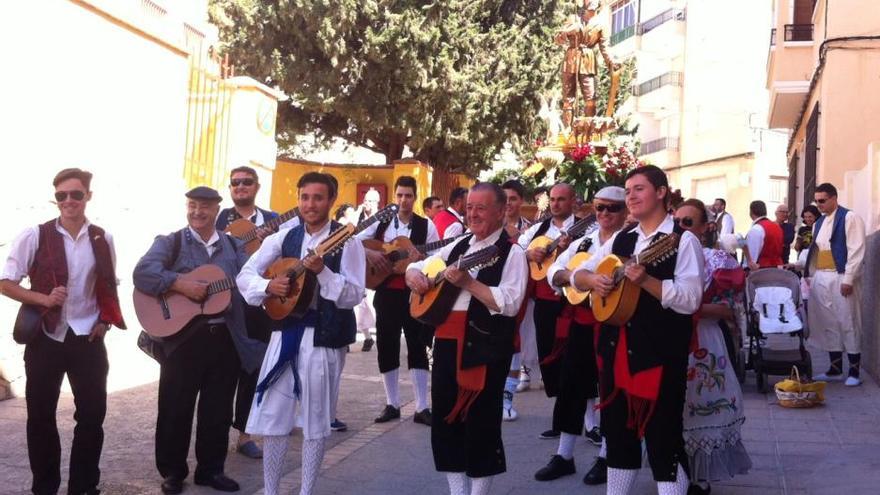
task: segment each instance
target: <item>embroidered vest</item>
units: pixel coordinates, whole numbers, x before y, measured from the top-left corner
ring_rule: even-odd
[[[314,335],[314,345],[319,347],[340,348],[355,342],[356,338],[356,323],[353,309],[345,309],[337,308],[335,302],[325,299],[318,292],[317,297],[317,309],[319,316]],[[305,226],[301,224],[287,232],[282,245],[282,257],[301,258],[302,243],[304,238]],[[334,254],[323,258],[325,266],[335,273],[339,273],[343,250],[339,250]],[[282,328],[295,322],[295,318],[290,316],[281,321]],[[330,231],[332,232],[341,227],[337,222],[331,221]]]

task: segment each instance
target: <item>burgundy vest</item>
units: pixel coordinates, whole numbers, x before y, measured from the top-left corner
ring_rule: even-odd
[[[68,269],[63,236],[56,228],[56,219],[39,225],[39,241],[36,253],[28,274],[31,282],[31,290],[48,295],[56,286],[66,286],[68,281]],[[126,328],[120,309],[115,275],[110,248],[104,236],[104,230],[95,225],[89,225],[88,234],[94,254],[96,274],[95,293],[101,321],[112,324],[122,329]],[[56,306],[45,313],[43,320],[46,327],[51,331],[58,325],[61,314],[61,306]]]

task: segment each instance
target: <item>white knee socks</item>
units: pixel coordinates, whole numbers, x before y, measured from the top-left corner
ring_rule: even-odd
[[[603,458],[603,459],[607,458],[607,449],[606,440],[603,435],[598,457]]]
[[[657,482],[658,492],[659,495],[686,495],[689,487],[689,480],[680,463],[677,468],[676,481],[672,482]]]
[[[571,460],[573,457],[573,452],[575,447],[575,443],[578,437],[577,435],[573,435],[568,433],[562,432],[560,436],[557,454],[564,458],[566,460]]]
[[[464,472],[449,472],[447,475],[447,479],[450,491],[450,495],[469,495],[468,478]]]
[[[471,490],[470,495],[487,495],[491,486],[493,478],[491,475],[486,477],[474,478],[470,478],[471,486]]]
[[[316,483],[324,455],[325,442],[325,438],[321,438],[312,440],[304,439],[302,447],[302,479],[300,495],[311,495]]]
[[[399,381],[399,368],[398,368],[382,374],[386,397],[386,403],[395,407],[396,408],[400,408],[399,386],[398,379]]]
[[[263,436],[263,459],[264,489],[265,495],[277,495],[285,458],[290,442],[290,437],[286,435],[282,436]]]
[[[429,374],[428,370],[422,369],[410,369],[411,378],[413,383],[413,388],[416,401],[416,411],[420,412],[428,408],[428,384]]]
[[[623,469],[611,468],[609,467],[607,471],[607,495],[628,495],[636,480],[639,470],[637,469]]]

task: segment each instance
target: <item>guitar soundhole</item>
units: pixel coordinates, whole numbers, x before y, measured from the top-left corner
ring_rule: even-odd
[[[419,298],[419,304],[425,303],[424,302],[424,295],[420,295]]]

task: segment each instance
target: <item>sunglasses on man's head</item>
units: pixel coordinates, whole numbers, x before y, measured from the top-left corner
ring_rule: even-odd
[[[624,205],[620,204],[611,204],[607,205],[603,204],[595,205],[595,210],[600,213],[606,211],[606,210],[610,213],[617,213],[623,210]]]
[[[242,185],[247,186],[252,186],[255,184],[255,180],[252,178],[244,178],[242,179],[231,179],[230,183],[231,187],[237,187]]]
[[[673,218],[674,223],[677,225],[681,225],[685,227],[691,227],[695,224],[694,223],[693,219],[690,217],[682,217],[678,218]]]
[[[72,191],[57,191],[53,194],[57,202],[61,202],[66,201],[69,195],[71,199],[77,201],[82,201],[84,198],[86,193],[77,189]]]

